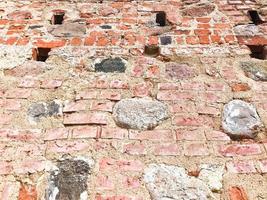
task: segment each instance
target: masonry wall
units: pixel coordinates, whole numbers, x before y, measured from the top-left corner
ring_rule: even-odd
[[[66,1],[0,1],[0,200],[34,200],[38,199],[61,200],[154,200],[183,199],[262,200],[267,199],[267,145],[266,141],[267,111],[267,33],[267,2],[258,0],[216,0],[110,1],[86,0]],[[234,100],[235,100],[232,109],[238,113],[227,113],[226,107]]]

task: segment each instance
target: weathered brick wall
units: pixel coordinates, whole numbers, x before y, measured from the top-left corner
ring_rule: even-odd
[[[183,199],[262,200],[267,199],[267,145],[266,141],[267,111],[267,2],[263,0],[193,0],[133,1],[129,0],[113,1],[87,0],[65,1],[0,1],[0,191],[0,200],[34,200],[38,199],[61,200],[152,200]]]

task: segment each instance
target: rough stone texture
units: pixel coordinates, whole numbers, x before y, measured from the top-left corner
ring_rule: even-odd
[[[57,164],[57,169],[51,172],[49,183],[49,187],[46,194],[46,199],[53,200],[84,200],[88,198],[87,187],[88,176],[90,175],[94,162],[92,159],[74,158],[75,159],[66,158],[68,159],[59,160]]]
[[[187,79],[192,78],[197,75],[196,74],[194,71],[194,69],[187,64],[185,63],[177,63],[171,62],[166,64],[166,73],[168,78],[177,79]]]
[[[195,177],[190,177],[184,168],[175,166],[170,166],[162,164],[158,165],[154,164],[150,164],[148,168],[145,168],[144,179],[146,186],[149,191],[152,200],[167,200],[171,199],[176,200],[182,200],[195,199],[204,200],[215,199],[212,194],[208,186],[202,181]]]
[[[254,106],[253,105],[248,103],[241,100],[233,100],[224,106],[223,115],[223,120],[222,125],[225,131],[233,138],[239,139],[246,138],[254,138],[262,125],[261,119],[260,118]]]
[[[119,102],[114,106],[113,111],[114,118],[118,126],[120,126],[126,128],[136,129],[143,130],[152,129],[156,127],[161,122],[169,117],[168,108],[166,105],[158,101],[144,98],[142,99],[124,99]]]
[[[84,24],[75,23],[71,22],[67,22],[60,25],[51,26],[48,31],[53,35],[59,37],[82,37],[86,32],[86,25]]]
[[[215,6],[212,4],[208,3],[205,3],[201,4],[195,4],[189,7],[184,9],[182,12],[183,15],[186,16],[200,17],[209,15],[210,14],[215,10]]]
[[[267,81],[267,63],[263,63],[261,64],[256,62],[250,61],[252,62],[241,62],[240,65],[243,70],[245,73],[245,75],[252,79],[256,81]]]
[[[35,103],[31,105],[28,109],[28,113],[29,121],[32,122],[38,122],[42,117],[46,117],[51,116],[58,115],[62,114],[62,106],[60,102],[55,100],[56,101],[48,102],[50,103],[41,102]]]
[[[126,68],[126,61],[118,57],[114,58],[111,58],[103,59],[99,64],[97,60],[95,64],[95,71],[98,72],[103,72],[110,73],[117,72],[121,73],[125,72]]]
[[[200,172],[198,176],[198,178],[206,183],[212,191],[220,191],[223,187],[222,183],[224,170],[224,166],[220,165],[210,164],[202,164],[200,167]]]
[[[252,24],[248,24],[246,25],[238,25],[234,27],[234,31],[236,35],[251,36],[260,35],[263,33],[260,30],[259,26]]]
[[[30,46],[16,46],[0,45],[0,61],[1,59],[0,65],[0,69],[10,69],[23,64],[26,61],[30,59],[31,59],[32,50]]]

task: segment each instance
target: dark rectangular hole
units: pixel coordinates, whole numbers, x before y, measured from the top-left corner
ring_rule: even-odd
[[[46,61],[49,56],[49,52],[51,51],[51,48],[36,48],[34,49],[33,50],[33,60],[44,62]]]
[[[58,25],[63,24],[64,18],[65,13],[63,12],[57,12],[59,13],[55,13],[52,18],[52,24],[54,25]]]
[[[262,45],[248,45],[248,49],[249,48],[251,52],[250,57],[258,59],[262,59],[263,60],[267,59],[267,53],[266,46]]]
[[[258,25],[262,23],[263,23],[263,22],[258,13],[256,10],[252,10],[248,11],[248,13],[252,22],[254,23],[252,24]]]
[[[156,15],[156,23],[160,26],[165,26],[166,24],[166,13],[163,11],[159,11]]]

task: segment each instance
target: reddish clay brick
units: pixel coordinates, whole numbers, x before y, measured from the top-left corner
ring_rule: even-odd
[[[97,188],[103,190],[113,190],[115,186],[114,185],[113,180],[112,182],[111,177],[104,175],[100,175],[98,176],[97,177]]]
[[[247,195],[245,191],[242,187],[234,186],[230,188],[229,187],[228,192],[230,200],[248,200],[248,199]]]
[[[53,129],[47,129],[44,136],[44,140],[51,140],[62,139],[66,139],[68,138],[69,130],[70,129],[64,128],[55,128]]]
[[[129,135],[129,139],[140,140],[147,140],[170,141],[174,141],[175,139],[174,135],[171,130],[160,130],[154,129],[156,130],[146,131],[130,131]]]
[[[259,160],[258,162],[259,168],[261,173],[267,173],[267,159],[262,159],[264,160]]]
[[[145,149],[145,145],[141,143],[128,143],[130,144],[125,144],[123,147],[123,153],[129,154],[132,155],[142,155],[146,154]]]
[[[100,134],[100,129],[99,127],[95,127],[89,126],[91,127],[81,127],[73,128],[72,133],[72,138],[98,138]]]
[[[61,80],[45,80],[41,82],[41,88],[46,89],[54,89],[58,88],[62,85],[63,81]]]
[[[210,154],[210,152],[206,144],[200,143],[194,143],[190,144],[185,144],[184,147],[184,152],[186,156],[206,156]]]
[[[110,139],[123,139],[127,137],[128,135],[128,131],[125,129],[116,128],[106,127],[102,127],[101,136],[101,138]]]
[[[191,130],[178,130],[180,129],[176,130],[176,139],[179,140],[185,140],[192,141],[197,140],[201,141],[205,140],[204,130],[199,129]]]
[[[63,123],[66,125],[74,125],[93,124],[107,124],[106,117],[106,115],[101,113],[74,113],[70,114],[66,114],[64,115],[64,119]]]
[[[244,156],[257,155],[262,153],[261,150],[260,145],[258,144],[231,144],[229,145],[223,145],[219,147],[219,153],[224,156],[228,157],[237,156]]]
[[[20,187],[18,200],[37,200],[37,191],[35,187],[30,185],[23,185]]]
[[[45,41],[41,39],[39,39],[35,42],[34,43],[35,45],[40,48],[52,48],[61,47],[65,45],[66,43],[66,41],[64,40],[59,40],[49,41]]]
[[[233,92],[247,91],[251,89],[250,88],[248,84],[246,83],[233,83],[231,86]]]
[[[257,171],[254,165],[254,162],[252,161],[233,161],[235,162],[230,162],[226,163],[226,165],[228,172],[233,173],[256,173]]]
[[[182,145],[176,144],[169,143],[171,144],[166,143],[168,144],[163,144],[153,145],[155,146],[153,150],[153,154],[163,156],[172,156],[181,155],[182,153]]]

